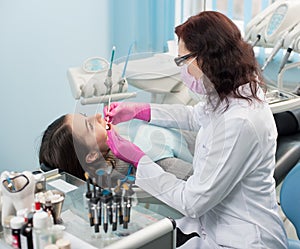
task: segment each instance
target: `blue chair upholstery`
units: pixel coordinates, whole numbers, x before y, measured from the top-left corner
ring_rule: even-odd
[[[283,211],[285,215],[291,222],[294,226],[296,230],[298,238],[300,238],[300,182],[300,163],[298,163],[287,175],[284,180],[281,188],[280,195],[280,204]],[[293,240],[289,239],[289,249],[300,249],[300,240]]]
[[[300,241],[296,240],[289,239],[288,242],[288,249],[300,249]]]

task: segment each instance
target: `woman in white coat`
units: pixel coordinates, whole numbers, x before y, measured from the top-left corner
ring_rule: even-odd
[[[280,249],[287,248],[286,234],[278,212],[273,174],[274,170],[277,132],[273,116],[264,95],[264,84],[251,46],[244,42],[238,29],[232,21],[219,12],[206,11],[191,17],[184,23],[175,29],[179,41],[178,56],[175,61],[180,68],[183,81],[192,91],[205,96],[202,101],[194,106],[145,104],[137,103],[113,103],[105,115],[114,124],[135,118],[144,120],[160,126],[198,131],[193,162],[194,173],[186,181],[177,179],[174,175],[165,172],[137,147],[117,134],[113,130],[108,132],[108,143],[115,155],[137,167],[136,184],[146,191],[182,213],[185,217],[177,221],[177,247],[209,249],[218,248],[273,248]]]

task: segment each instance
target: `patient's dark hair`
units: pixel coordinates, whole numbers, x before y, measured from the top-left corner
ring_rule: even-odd
[[[244,41],[238,28],[231,20],[221,13],[213,11],[203,11],[196,15],[191,17],[184,23],[176,27],[175,31],[179,40],[182,39],[186,48],[196,56],[198,65],[205,75],[212,83],[221,101],[224,100],[228,103],[228,96],[231,95],[236,98],[241,98],[246,99],[251,102],[253,98],[258,99],[257,95],[258,85],[264,85],[259,67],[254,55],[252,46]],[[241,93],[238,88],[246,83],[250,83],[252,95],[247,97]]]
[[[86,156],[89,152],[89,147],[82,141],[75,136],[72,132],[71,126],[67,122],[67,115],[63,115],[50,124],[44,132],[42,138],[39,153],[39,162],[41,165],[44,164],[48,170],[57,168],[61,171],[69,173],[81,179],[85,180],[84,173],[84,168],[89,166],[93,166],[93,163],[88,164],[84,161]],[[114,167],[115,165],[114,156],[108,153],[105,156],[105,161],[110,163]],[[98,163],[99,162],[94,162],[94,164]],[[42,170],[44,168],[41,166]]]
[[[69,173],[82,179],[84,179],[84,171],[77,157],[75,149],[74,144],[71,127],[67,124],[66,119],[66,115],[63,115],[50,124],[44,132],[42,139],[40,148],[39,153],[39,160],[40,164],[44,164],[47,168],[53,169],[57,168],[61,170]]]

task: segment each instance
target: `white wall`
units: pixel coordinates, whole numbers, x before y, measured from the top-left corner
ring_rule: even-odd
[[[0,110],[1,119],[0,132],[0,173],[4,170],[13,170],[20,171],[38,168],[38,147],[42,132],[47,126],[51,122],[59,116],[65,113],[74,111],[77,102],[73,99],[66,76],[67,67],[79,66],[87,58],[91,56],[102,56],[108,58],[110,52],[108,34],[107,0],[26,0],[22,1],[12,0],[0,0],[0,7]]]

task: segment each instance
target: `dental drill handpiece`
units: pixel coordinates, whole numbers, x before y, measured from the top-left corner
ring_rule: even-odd
[[[111,172],[107,172],[106,176],[107,178],[108,189],[110,193],[109,196],[108,207],[108,211],[109,223],[112,224],[113,213],[112,212],[112,200],[113,195],[111,189],[112,184],[111,183]]]
[[[123,184],[125,190],[124,197],[123,196],[124,204],[124,217],[123,228],[127,229],[128,228],[128,224],[130,220],[131,201],[131,197],[133,194],[134,193],[131,187],[126,183]]]
[[[114,57],[115,49],[116,49],[115,46],[113,46],[112,51],[110,63],[110,66],[108,70],[106,79],[105,80],[104,84],[107,88],[106,94],[109,95],[111,95],[112,89],[112,65]]]
[[[102,192],[101,201],[103,205],[103,228],[105,233],[107,233],[108,229],[109,213],[109,205],[112,197],[112,193],[109,190],[105,189]]]
[[[113,197],[112,210],[112,231],[113,231],[117,230],[117,226],[118,214],[118,196],[114,195]]]
[[[103,186],[105,171],[101,169],[99,169],[96,171],[97,179],[97,183],[98,187],[97,192],[97,196],[98,200],[97,205],[98,216],[97,214],[98,222],[99,226],[103,225],[102,224],[102,202],[103,196],[102,192],[103,190]]]
[[[276,43],[274,46],[274,47],[272,51],[265,62],[261,69],[263,72],[267,66],[271,61],[280,49],[281,47],[282,49],[283,43],[285,38],[288,33],[289,32],[285,32],[282,36]]]
[[[102,224],[102,204],[101,200],[102,194],[102,188],[98,186],[97,193],[98,202],[97,203],[97,213],[98,213],[97,217],[99,226],[103,225]]]
[[[105,80],[104,84],[106,87],[107,88],[106,93],[108,95],[110,95],[112,90],[112,71],[109,67],[108,71],[107,76]]]
[[[125,189],[125,194],[123,198],[124,208],[124,215],[123,224],[123,228],[127,229],[128,227],[128,218],[129,220],[128,215],[128,194],[127,196],[126,191]]]
[[[88,203],[88,217],[90,222],[90,226],[93,226],[94,224],[93,216],[92,212],[91,205],[92,192],[90,188],[90,180],[89,175],[86,171],[85,174],[84,173],[86,179],[87,187],[87,191],[85,196]]]
[[[99,225],[100,227],[98,216],[98,205],[99,199],[97,193],[96,180],[97,179],[93,178],[93,197],[91,199],[93,213],[93,217],[94,229],[95,233],[99,233]]]
[[[294,39],[288,48],[284,56],[280,65],[278,73],[280,73],[284,67],[288,60],[288,59],[291,54],[291,53],[293,50],[295,42],[295,39]]]
[[[130,221],[132,202],[132,196],[134,193],[133,189],[132,188],[132,182],[130,182],[128,193],[129,197],[129,201],[128,212],[128,224]]]
[[[118,230],[117,229],[118,216],[122,213],[119,213],[119,212],[121,203],[122,190],[120,188],[120,180],[118,180],[118,185],[114,190],[113,200],[112,209],[113,216],[112,221],[112,231]]]
[[[118,180],[118,185],[115,189],[114,191],[115,193],[116,199],[118,206],[117,205],[118,211],[119,223],[120,225],[123,224],[123,215],[122,198],[122,193],[123,191],[121,187],[123,186],[121,186],[121,182],[122,181]]]
[[[128,50],[128,52],[124,66],[121,78],[118,83],[119,84],[119,88],[118,92],[121,93],[123,90],[123,88],[126,82],[125,75],[127,67],[128,62],[131,52],[132,48],[134,44],[134,41],[130,46]]]

